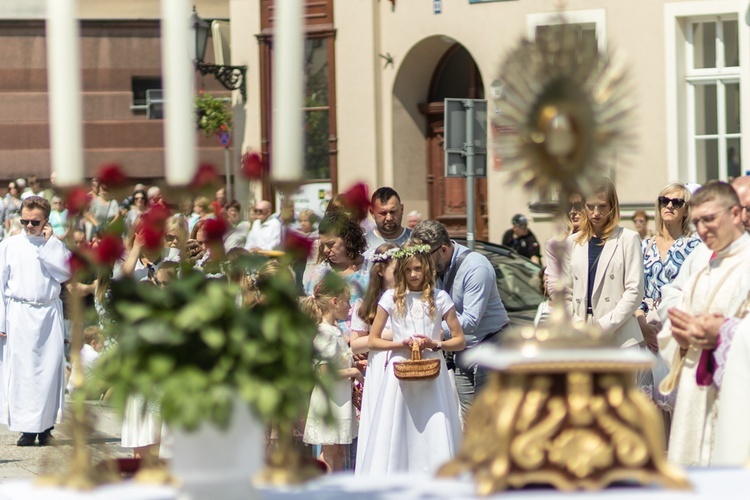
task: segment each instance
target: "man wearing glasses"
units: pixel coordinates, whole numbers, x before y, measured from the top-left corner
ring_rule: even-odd
[[[668,457],[670,462],[688,466],[709,466],[714,446],[714,428],[720,384],[716,357],[719,332],[725,322],[725,318],[742,317],[747,312],[750,298],[750,237],[744,230],[740,202],[732,186],[724,182],[712,181],[696,192],[689,202],[691,220],[698,234],[711,254],[701,267],[696,268],[686,282],[678,305],[667,306],[668,319],[658,337],[660,355],[670,367],[670,373],[660,386],[663,393],[676,392],[676,401],[669,444]]]
[[[71,277],[68,262],[70,253],[58,238],[52,237],[52,228],[48,223],[50,203],[42,197],[32,196],[23,201],[21,207],[21,223],[24,229],[21,234],[7,238],[0,244],[0,338],[2,384],[0,384],[0,422],[8,426],[11,431],[22,432],[17,446],[33,446],[38,436],[40,446],[50,444],[52,427],[61,420],[64,397],[63,320],[62,303],[60,299],[61,284]]]
[[[281,235],[282,223],[277,217],[271,217],[272,211],[272,207],[269,201],[263,200],[256,205],[254,211],[256,217],[253,223],[245,243],[245,248],[250,251],[264,251],[273,250],[279,247],[281,243]]]
[[[463,358],[468,350],[483,342],[496,341],[498,336],[509,324],[509,318],[498,291],[495,271],[488,259],[482,255],[450,239],[447,230],[442,223],[432,220],[426,220],[419,223],[412,231],[411,238],[429,245],[432,250],[430,255],[437,274],[437,288],[442,289],[449,293],[455,305],[458,318],[466,338],[466,350],[455,354],[455,380],[463,418],[477,393],[487,380],[487,370],[475,364],[470,365],[463,362]],[[443,333],[449,336],[449,329],[443,321]]]

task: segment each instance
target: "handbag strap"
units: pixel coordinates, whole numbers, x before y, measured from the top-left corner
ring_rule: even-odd
[[[472,251],[470,250],[461,254],[457,257],[455,266],[454,267],[446,280],[445,280],[443,289],[450,295],[452,295],[452,289],[454,280],[456,276],[461,265],[465,259]]]

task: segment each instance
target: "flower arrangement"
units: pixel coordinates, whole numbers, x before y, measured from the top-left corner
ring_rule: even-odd
[[[161,417],[170,425],[190,430],[207,421],[221,427],[228,425],[234,404],[249,404],[262,420],[290,433],[292,427],[315,384],[328,385],[313,367],[312,340],[318,330],[313,321],[298,308],[292,273],[279,273],[260,285],[264,298],[252,308],[238,307],[239,287],[222,275],[212,280],[186,263],[180,267],[178,278],[165,287],[147,286],[127,278],[111,282],[111,305],[112,333],[117,344],[106,353],[97,367],[99,381],[111,387],[112,404],[123,409],[128,394],[140,394],[147,400],[161,403]],[[249,274],[268,260],[255,257],[232,263],[233,270],[223,269],[227,274],[239,271]]]
[[[224,100],[207,93],[200,91],[195,98],[195,104],[197,116],[197,123],[198,127],[206,137],[211,137],[223,132],[229,132],[232,128],[232,121],[233,117],[232,113]]]

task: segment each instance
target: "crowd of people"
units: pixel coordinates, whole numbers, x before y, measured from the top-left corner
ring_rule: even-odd
[[[263,269],[225,278],[244,285],[239,307],[252,307],[260,300],[259,273],[279,273],[278,253],[292,237],[307,240],[314,251],[293,266],[302,308],[319,326],[313,342],[316,368],[332,373],[338,381],[328,392],[316,387],[310,399],[300,437],[331,470],[353,470],[358,474],[433,471],[457,454],[467,411],[488,377],[486,368],[467,362],[465,355],[481,343],[498,341],[511,324],[497,286],[495,270],[487,258],[452,240],[445,225],[412,212],[404,226],[404,206],[398,193],[388,186],[375,190],[363,206],[342,195],[334,196],[323,215],[284,203],[276,214],[270,201],[258,201],[247,218],[240,204],[220,189],[213,200],[201,195],[186,202],[184,211],[165,217],[157,242],[149,241],[147,225],[151,211],[168,209],[158,189],[139,185],[121,202],[103,184],[93,181],[86,206],[70,214],[54,191],[20,180],[11,183],[2,211],[6,236],[0,244],[0,379],[0,422],[21,434],[18,446],[49,445],[54,425],[61,420],[66,388],[74,391],[77,385],[66,382],[65,337],[66,311],[60,297],[74,293],[88,296],[98,317],[85,331],[82,355],[87,373],[104,347],[110,281],[128,278],[154,286],[166,286],[176,277],[179,263],[188,261],[198,268],[256,253],[269,259]],[[643,234],[620,226],[620,206],[614,183],[605,178],[594,184],[591,194],[569,197],[566,234],[546,244],[544,287],[551,300],[563,302],[574,322],[595,324],[621,349],[643,349],[659,360],[652,371],[639,375],[638,385],[663,413],[670,461],[683,465],[742,464],[750,457],[750,433],[741,422],[750,407],[746,381],[750,380],[750,323],[744,320],[750,301],[750,177],[737,178],[732,184],[714,180],[697,189],[676,183],[667,185],[656,197],[653,235]],[[133,394],[123,417],[122,444],[141,456],[156,456],[164,436],[158,408]],[[104,229],[119,224],[124,250],[109,271],[71,285],[70,255],[78,246],[103,244]],[[523,215],[517,214],[503,240],[531,259],[541,260],[540,248]],[[415,350],[439,367],[429,380],[400,379],[395,367],[410,359]],[[210,243],[208,229],[221,220],[223,241]],[[559,240],[566,253],[552,251]]]

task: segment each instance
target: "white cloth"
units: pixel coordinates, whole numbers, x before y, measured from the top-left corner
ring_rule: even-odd
[[[261,222],[260,219],[254,221],[248,234],[244,248],[250,250],[254,249],[269,250],[273,250],[279,247],[281,243],[281,233],[282,225],[278,218],[270,217],[265,222]]]
[[[440,374],[434,380],[414,381],[399,381],[393,371],[393,362],[405,359],[409,354],[406,348],[390,353],[390,359],[386,367],[367,440],[367,445],[360,462],[358,457],[356,474],[391,474],[399,472],[423,472],[432,473],[441,465],[455,456],[459,448],[462,434],[455,386],[451,383],[442,353],[426,350],[422,352],[423,359],[436,358],[441,360]],[[441,320],[454,306],[448,294],[442,290],[435,290],[435,316],[430,318],[428,305],[423,301],[421,292],[407,292],[405,314],[401,314],[394,308],[394,290],[387,290],[378,304],[390,315],[394,341],[402,341],[417,334],[422,334],[435,340],[440,340],[442,335]]]
[[[313,389],[303,439],[305,443],[323,445],[350,444],[357,433],[357,423],[354,406],[352,402],[352,378],[337,378],[330,388],[330,393],[328,397],[318,385]],[[327,365],[336,378],[335,371],[339,369],[351,368],[354,364],[353,354],[339,328],[322,322],[318,327],[318,333],[313,341],[316,354],[316,364],[321,365]],[[333,414],[333,422],[328,424],[325,420],[325,412],[329,407]]]
[[[718,405],[714,448],[711,458],[711,466],[746,466],[750,460],[750,426],[748,422],[750,418],[750,316],[737,325],[730,350],[727,358]]]
[[[162,422],[159,411],[159,406],[154,403],[146,403],[142,397],[138,396],[129,396],[125,408],[121,433],[121,446],[127,448],[139,448],[159,443],[161,438]]]
[[[62,283],[70,278],[68,263],[70,253],[58,238],[30,237],[23,233],[6,239],[0,243],[0,293],[2,300],[0,311],[0,330],[8,335],[0,340],[2,354],[2,389],[0,393],[0,422],[8,426],[11,431],[41,433],[62,419],[65,379],[63,348],[64,344],[64,332],[62,303],[59,297]]]
[[[594,319],[606,335],[613,335],[618,345],[624,348],[636,345],[644,339],[634,314],[642,302],[644,294],[644,271],[640,237],[637,232],[617,226],[604,245],[597,266],[591,300]],[[589,263],[588,255],[589,243],[580,244],[576,243],[572,246],[565,296],[566,305],[574,321],[584,322],[587,318],[587,306]],[[577,236],[575,233],[568,238],[573,242]]]
[[[96,361],[100,355],[91,345],[85,344],[82,348],[80,352],[81,366],[82,364],[84,375],[84,380],[87,380],[91,378],[91,372]],[[77,367],[74,363],[71,369],[71,373],[67,387],[68,392],[72,394],[75,390],[72,384],[75,376],[77,375]]]
[[[714,440],[714,428],[716,416],[715,400],[718,392],[713,384],[702,386],[697,385],[696,373],[702,350],[692,345],[682,360],[679,346],[672,336],[670,323],[668,318],[658,336],[660,354],[671,370],[679,370],[676,401],[669,441],[668,460],[672,463],[688,466],[709,466]],[[718,313],[730,318],[740,314],[750,291],[750,236],[743,234],[700,270],[692,273],[684,288],[679,308],[693,315],[705,313]]]

